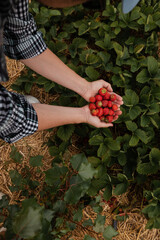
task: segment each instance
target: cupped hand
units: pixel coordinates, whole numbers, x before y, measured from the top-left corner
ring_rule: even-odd
[[[86,123],[87,123],[97,128],[106,128],[111,127],[114,125],[111,123],[107,123],[100,120],[99,117],[95,116],[92,115],[88,105],[87,105],[83,107],[82,108],[83,112],[84,110],[85,122]],[[121,116],[122,112],[119,108],[115,113],[116,113],[114,117],[113,118],[113,122],[117,120],[120,114]]]
[[[103,87],[106,88],[107,88],[108,92],[113,93],[113,90],[110,84],[107,82],[103,80],[96,80],[98,81],[90,82],[88,84],[87,90],[86,88],[82,97],[87,101],[89,102],[89,98],[95,96],[98,92],[99,89]],[[121,105],[123,104],[123,100],[121,96],[115,93],[113,94],[115,94],[117,98],[115,102],[117,105]]]
[[[112,123],[108,123],[100,121],[100,119],[96,116],[92,116],[92,115],[91,113],[88,105],[85,106],[81,108],[83,109],[85,116],[85,123],[87,123],[97,128],[103,128],[112,127],[113,125]]]

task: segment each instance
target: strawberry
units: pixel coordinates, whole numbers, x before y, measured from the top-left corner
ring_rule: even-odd
[[[114,105],[113,103],[112,108],[113,111],[117,111],[118,107],[115,103]]]
[[[94,103],[96,101],[95,97],[90,97],[89,100],[90,102]]]
[[[115,101],[117,97],[116,96],[115,94],[111,94],[110,96],[110,100],[113,101]]]
[[[110,101],[108,101],[108,107],[111,108],[112,106],[112,102]]]
[[[99,108],[99,112],[98,112],[97,116],[100,117],[103,115],[103,108]]]
[[[118,209],[120,214],[121,213],[123,212],[123,209],[121,208]]]
[[[104,96],[106,94],[107,90],[106,88],[100,88],[98,92],[101,96]]]
[[[105,121],[105,117],[103,116],[101,116],[99,117],[101,121]]]
[[[114,114],[114,111],[111,109],[109,109],[109,113],[108,113],[110,116]]]
[[[113,116],[107,116],[105,120],[108,124],[109,123],[113,121]]]
[[[93,116],[97,116],[99,111],[98,109],[93,109],[92,108],[91,113]]]
[[[102,105],[103,107],[107,107],[108,103],[108,101],[106,100],[102,100]]]
[[[108,115],[109,111],[109,108],[104,108],[103,111],[104,115]]]
[[[110,99],[110,93],[107,92],[104,96],[103,98],[106,100]]]
[[[98,108],[102,107],[102,101],[97,101],[96,104],[97,109]]]
[[[102,101],[102,99],[103,99],[101,95],[96,95],[95,97],[96,101]]]
[[[92,110],[92,109],[96,109],[96,105],[94,103],[90,103],[89,105],[89,109]]]

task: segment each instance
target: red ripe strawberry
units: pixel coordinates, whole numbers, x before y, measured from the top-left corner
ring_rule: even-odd
[[[96,105],[94,103],[90,103],[89,105],[89,109],[92,110],[92,109],[96,109]]]
[[[112,106],[112,102],[110,101],[108,101],[108,107],[111,108]]]
[[[105,117],[104,116],[100,116],[102,117],[99,117],[101,121],[105,121]]]
[[[98,101],[102,101],[102,99],[103,99],[101,95],[97,95],[95,97],[97,102]]]
[[[106,88],[100,88],[98,92],[101,96],[104,96],[106,94],[107,90]]]
[[[106,100],[110,99],[110,93],[107,92],[104,96],[103,98]]]
[[[93,116],[97,116],[97,115],[99,111],[98,109],[93,109],[92,108],[91,113]]]
[[[108,113],[110,116],[114,114],[114,111],[111,109],[109,109],[109,113]]]
[[[115,101],[116,99],[116,95],[115,94],[111,94],[110,97],[110,98],[111,101]]]
[[[118,107],[115,103],[114,105],[113,103],[112,108],[113,111],[117,111]]]
[[[96,101],[95,97],[90,97],[89,100],[90,102],[94,103]]]
[[[103,111],[104,115],[108,115],[109,111],[109,108],[104,108]]]
[[[99,112],[98,112],[97,116],[100,117],[103,115],[103,108],[99,108]]]
[[[103,107],[107,107],[108,103],[108,101],[106,100],[102,100],[102,105]]]
[[[109,121],[109,123],[113,121],[113,116],[107,116],[105,120],[108,124]]]
[[[96,104],[97,109],[98,108],[102,107],[102,101],[97,101]]]
[[[123,212],[123,209],[121,208],[118,209],[120,214],[121,213]]]

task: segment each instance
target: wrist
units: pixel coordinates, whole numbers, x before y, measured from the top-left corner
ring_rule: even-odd
[[[88,101],[88,97],[86,95],[90,87],[90,81],[89,83],[86,79],[82,78],[82,80],[80,82],[81,84],[77,92],[78,94],[84,98],[84,99]]]

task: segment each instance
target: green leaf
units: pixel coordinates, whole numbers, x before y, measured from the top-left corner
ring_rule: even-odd
[[[141,108],[138,106],[135,106],[131,107],[129,111],[129,115],[131,119],[132,120],[136,119],[141,113]]]
[[[114,190],[113,191],[114,196],[115,195],[119,195],[125,193],[127,189],[128,185],[128,183],[126,182],[121,183],[117,184]]]
[[[49,14],[50,18],[52,16],[60,16],[61,14],[62,13],[58,10],[53,9],[49,9]]]
[[[98,71],[97,70],[96,71],[94,67],[90,66],[88,66],[85,70],[85,72],[90,79],[93,80],[97,80],[98,79],[100,75]]]
[[[158,62],[153,56],[149,56],[147,59],[148,61],[147,62],[148,70],[151,76],[157,75],[156,74],[159,68],[158,66]]]
[[[140,83],[144,83],[149,82],[150,78],[149,74],[148,73],[147,69],[142,69],[140,73],[139,72],[136,78],[136,81]]]
[[[18,152],[17,148],[15,146],[11,146],[11,150],[10,157],[12,159],[17,163],[21,163],[22,162],[22,158],[23,158],[22,154]]]
[[[84,239],[82,240],[96,240],[96,239],[88,235],[85,235]]]
[[[144,127],[148,127],[150,123],[150,120],[149,116],[143,115],[141,117],[141,126]]]
[[[79,221],[77,222],[81,221],[82,217],[83,217],[82,210],[83,209],[78,209],[74,215],[73,216],[73,221]]]
[[[16,234],[22,238],[27,239],[28,239],[32,238],[36,236],[38,232],[42,230],[42,225],[41,218],[42,220],[42,215],[41,213],[42,209],[41,207],[37,207],[36,209],[30,206],[24,208],[18,213],[13,222],[13,229]]]
[[[121,151],[118,156],[118,161],[121,166],[125,166],[125,165],[127,162],[127,158],[125,153],[121,153]]]
[[[98,233],[99,233],[104,231],[104,227],[106,218],[106,216],[103,216],[98,214],[96,219],[95,220],[94,224],[95,224],[93,228],[94,231]]]
[[[97,155],[98,157],[102,157],[106,152],[108,150],[107,146],[103,143],[101,143],[99,149],[98,147]]]
[[[133,135],[132,136],[129,142],[129,146],[134,147],[138,144],[139,140],[139,138],[137,136]]]
[[[16,170],[10,170],[9,173],[11,179],[13,184],[16,186],[21,186],[22,182],[23,179],[21,174],[18,174],[20,173]]]
[[[49,169],[46,171],[45,172],[46,177],[45,178],[45,182],[50,186],[52,186],[58,182],[56,181],[60,181],[59,180],[61,176],[61,175],[65,175],[67,173],[68,169],[68,168],[63,166],[63,167],[54,166],[54,167]]]
[[[143,44],[138,44],[140,45],[136,45],[134,49],[134,53],[137,54],[138,54],[144,49],[145,45]]]
[[[84,196],[88,189],[90,185],[90,181],[86,181],[82,180],[82,179],[78,174],[77,176],[73,176],[70,181],[70,187],[65,193],[64,200],[68,203],[72,204],[76,204],[80,199],[80,198]]]
[[[29,160],[30,166],[35,167],[41,166],[44,164],[42,162],[43,156],[39,155],[31,157],[30,158]]]
[[[86,33],[87,31],[88,33],[89,27],[87,24],[82,23],[79,27],[78,32],[79,37],[80,36]]]
[[[137,105],[139,102],[139,98],[137,94],[132,90],[131,89],[127,89],[125,92],[125,96],[123,97],[124,103],[126,106],[130,106]]]
[[[71,159],[70,160],[71,163],[74,170],[79,171],[81,164],[83,163],[87,164],[88,162],[86,157],[84,153],[80,153],[80,154],[73,155]]]
[[[112,238],[118,235],[118,232],[111,226],[107,226],[104,231],[103,234],[104,239],[107,240],[112,240]]]
[[[123,50],[121,45],[117,42],[113,42],[113,47],[118,56],[121,57],[123,56]]]
[[[99,158],[92,156],[90,157],[88,157],[88,162],[90,162],[93,167],[98,167],[100,165],[101,161]]]
[[[127,121],[126,124],[127,129],[133,132],[138,128],[136,123],[131,121]]]
[[[157,172],[158,170],[157,166],[150,165],[152,164],[150,162],[146,163],[139,162],[137,166],[137,172],[140,174],[144,175],[153,174]]]
[[[160,164],[160,150],[157,148],[152,148],[149,154],[149,158],[152,165],[155,165]]]
[[[146,144],[148,143],[148,137],[145,131],[141,130],[142,129],[137,129],[135,132],[135,134],[140,140]]]
[[[82,163],[80,167],[78,172],[82,179],[85,180],[92,179],[94,175],[97,171],[98,170],[94,169],[90,163]]]
[[[93,137],[89,139],[89,144],[92,145],[101,145],[99,144],[103,143],[104,137],[100,135],[94,135]]]
[[[120,145],[119,141],[114,140],[111,138],[105,138],[105,143],[108,147],[110,149],[114,151],[119,151],[120,149]]]
[[[107,184],[107,185],[103,194],[104,199],[107,201],[111,198],[112,194],[112,188],[111,184]]]
[[[59,128],[57,132],[57,136],[62,140],[65,141],[69,140],[69,139],[72,135],[75,129],[75,126],[73,125],[66,125],[59,127]]]

